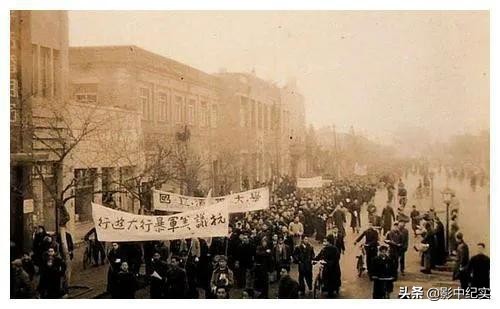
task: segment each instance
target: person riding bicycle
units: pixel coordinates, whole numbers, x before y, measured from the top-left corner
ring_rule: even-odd
[[[340,289],[341,283],[341,271],[339,262],[340,260],[340,253],[339,249],[335,245],[335,238],[331,234],[326,237],[327,242],[325,246],[317,256],[312,260],[317,261],[323,260],[325,262],[322,275],[324,285],[322,290],[328,292],[328,297],[332,297],[336,294],[338,295]]]
[[[379,238],[379,234],[373,226],[373,222],[368,222],[368,227],[355,241],[355,245],[360,242],[365,237],[365,242],[366,262],[368,274],[371,276],[372,272],[373,259],[377,256],[377,249]]]
[[[394,261],[389,257],[388,252],[388,246],[382,244],[379,249],[379,254],[374,258],[373,263],[373,269],[371,277],[374,283],[373,286],[373,299],[378,299],[389,298],[390,293],[392,293],[393,289],[393,282],[395,277],[394,270],[395,269],[393,265]]]

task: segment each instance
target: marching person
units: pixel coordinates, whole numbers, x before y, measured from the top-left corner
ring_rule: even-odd
[[[334,240],[331,234],[326,237],[327,243],[325,247],[321,251],[314,259],[316,261],[322,260],[326,262],[325,266],[323,270],[324,288],[328,292],[328,297],[332,297],[339,294],[341,283],[341,271],[339,262],[340,260],[340,253],[337,247],[335,247]]]
[[[116,275],[120,270],[122,262],[125,260],[125,256],[120,246],[117,242],[113,242],[112,247],[108,253],[107,259],[110,265],[108,270],[107,283],[107,290],[110,294],[114,294],[113,288],[116,287],[115,281],[117,277]]]
[[[306,283],[309,290],[312,290],[312,262],[315,256],[313,247],[310,245],[309,240],[306,235],[304,236],[299,246],[295,248],[294,255],[295,260],[298,265],[299,279],[299,291],[303,294],[305,294]]]
[[[269,290],[269,272],[271,271],[272,259],[272,254],[271,250],[268,245],[266,238],[261,239],[261,245],[257,247],[256,251],[255,260],[255,272],[254,274],[255,278],[254,287],[260,294],[259,298],[267,299]]]
[[[162,260],[160,252],[157,251],[153,253],[152,261],[150,265],[150,269],[151,273],[150,278],[150,299],[159,299],[163,297],[164,286],[167,278],[168,266],[166,262]]]
[[[217,268],[213,271],[211,279],[211,288],[215,295],[217,288],[222,287],[229,291],[233,287],[234,283],[234,278],[233,273],[228,267],[227,262],[227,258],[224,256],[218,256],[218,263]]]
[[[403,246],[403,238],[400,232],[398,222],[394,222],[392,230],[387,233],[385,241],[389,246],[389,256],[393,261],[393,265],[395,268],[394,273],[397,279],[398,267],[399,261],[401,253],[401,249]]]
[[[405,221],[401,221],[397,224],[399,224],[399,231],[402,238],[402,246],[400,249],[400,255],[399,259],[400,269],[401,275],[404,276],[405,274],[405,256],[408,249],[409,241],[409,232],[407,228],[405,226],[406,222]]]
[[[355,241],[355,245],[360,242],[365,237],[365,242],[366,262],[369,276],[372,272],[373,260],[377,255],[377,250],[379,238],[378,232],[373,227],[373,223],[369,222],[368,227]]]
[[[41,298],[47,298],[52,299],[59,298],[63,296],[64,292],[62,288],[62,280],[64,276],[66,269],[66,265],[62,259],[56,255],[56,250],[53,248],[49,248],[47,252],[47,256],[44,258],[43,263],[40,268],[40,280],[38,288],[39,293]]]
[[[490,258],[484,253],[485,249],[485,243],[478,243],[477,245],[478,253],[470,259],[467,271],[470,275],[470,286],[473,288],[490,288]]]
[[[115,282],[116,286],[112,289],[113,293],[111,295],[113,299],[134,299],[136,291],[138,287],[137,279],[135,274],[129,271],[129,267],[127,261],[121,261],[120,271],[116,275],[116,280]]]
[[[175,299],[181,299],[185,298],[188,286],[186,273],[184,269],[180,267],[181,259],[177,256],[172,256],[171,259],[170,268],[167,273],[167,278],[165,288],[165,294],[166,298]]]
[[[303,225],[300,221],[299,215],[298,217],[297,215],[294,220],[294,221],[289,224],[289,233],[292,238],[293,238],[294,246],[298,246],[300,244],[300,240],[302,236],[304,233],[304,229]]]
[[[412,205],[412,210],[410,214],[411,220],[412,229],[415,237],[417,236],[417,232],[420,220],[420,212],[416,209],[416,205]]]
[[[374,258],[373,263],[373,270],[371,275],[373,282],[373,299],[378,299],[389,298],[390,293],[392,293],[393,289],[393,282],[395,278],[394,268],[394,260],[389,257],[388,252],[388,247],[385,245],[381,245],[379,249],[379,254]]]
[[[453,274],[453,280],[459,280],[462,289],[466,289],[469,284],[469,278],[467,270],[467,267],[469,263],[469,249],[463,238],[463,234],[459,231],[456,235],[458,245],[457,250],[457,260],[455,268]]]
[[[11,262],[11,282],[10,299],[26,299],[35,298],[35,293],[33,289],[31,281],[29,278],[29,276],[23,268],[23,263],[19,258]]]
[[[288,271],[290,271],[290,265],[293,251],[292,253],[291,249],[285,244],[284,245],[284,240],[282,236],[281,235],[278,239],[278,243],[274,246],[273,251],[273,256],[275,268],[279,280],[279,275],[281,271],[281,268],[285,268]]]
[[[389,201],[386,206],[383,210],[381,215],[382,219],[382,227],[382,231],[383,235],[386,235],[391,229],[392,224],[395,219],[395,217],[393,209],[390,205]]]
[[[284,267],[280,269],[280,278],[278,292],[278,298],[281,299],[298,299],[299,297],[298,293],[299,291],[299,284],[293,279],[289,276],[289,270]]]

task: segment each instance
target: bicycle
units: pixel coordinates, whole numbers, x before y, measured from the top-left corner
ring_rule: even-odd
[[[86,269],[93,264],[92,259],[93,261],[93,246],[90,239],[82,239],[85,241],[86,245],[85,252],[84,250],[82,263],[84,271]]]
[[[357,261],[356,263],[356,267],[358,275],[358,277],[361,277],[363,273],[366,269],[364,265],[365,258],[366,256],[365,245],[362,245],[360,246],[361,250],[360,254],[356,256]]]
[[[319,262],[319,268],[318,273],[315,278],[314,280],[313,287],[313,298],[316,299],[320,297],[322,292],[323,280],[323,272],[324,266],[326,262],[322,260],[320,261]],[[313,265],[314,265],[318,262],[317,261],[313,261]]]

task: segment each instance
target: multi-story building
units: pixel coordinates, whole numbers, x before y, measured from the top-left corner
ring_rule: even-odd
[[[216,75],[220,78],[221,85],[221,101],[225,103],[221,118],[223,119],[222,126],[226,128],[223,144],[237,154],[237,160],[239,167],[239,185],[236,189],[243,189],[247,186],[251,187],[257,182],[267,181],[274,175],[296,175],[300,167],[299,160],[303,151],[301,145],[304,139],[304,106],[303,98],[297,91],[295,86],[291,84],[281,88],[273,83],[258,78],[255,74],[235,73],[224,72]]]
[[[43,124],[49,116],[43,112],[45,106],[58,104],[65,101],[67,73],[68,23],[67,13],[62,11],[11,11],[11,22],[10,74],[11,135],[11,240],[15,245],[14,252],[19,253],[29,244],[34,224],[43,223],[50,230],[55,230],[55,207],[51,200],[49,192],[40,179],[34,176],[33,169],[36,168],[44,174],[47,185],[51,187],[53,152],[48,149],[51,142],[49,138],[44,137],[36,141],[32,140],[35,133],[42,137],[47,129]]]
[[[147,164],[154,155],[156,143],[167,143],[182,142],[189,148],[189,152],[199,155],[203,167],[199,172],[205,188],[213,186],[213,171],[216,164],[217,142],[216,138],[219,134],[219,114],[220,107],[218,78],[168,58],[158,55],[135,46],[100,46],[98,47],[70,47],[71,96],[76,102],[128,109],[140,113],[142,118],[141,123]],[[193,194],[188,184],[182,183],[175,187],[169,186],[169,190],[177,190],[187,194]]]

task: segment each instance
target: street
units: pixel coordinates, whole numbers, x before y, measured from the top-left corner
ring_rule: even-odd
[[[459,224],[470,246],[472,256],[475,252],[474,244],[481,241],[489,245],[489,224],[480,225],[474,224],[478,220],[482,222],[489,222],[489,215],[487,195],[487,188],[477,188],[473,192],[468,183],[450,179],[448,186],[456,190],[460,203],[460,216]],[[357,236],[346,226],[347,233],[345,241],[346,247],[346,252],[341,258],[342,284],[339,298],[352,298],[356,299],[371,298],[372,288],[372,283],[368,278],[366,272],[359,278],[356,268],[356,256],[360,253],[359,246],[354,246],[354,241]],[[426,289],[432,287],[453,287],[458,284],[451,281],[451,272],[435,272],[429,275],[420,273],[420,255],[412,249],[414,239],[411,235],[409,249],[406,255],[406,276],[401,276],[395,284],[392,298],[398,298],[399,287],[407,286],[410,290],[412,286],[420,286]],[[76,263],[74,270],[72,285],[81,286],[91,286],[92,290],[81,295],[81,297],[110,297],[105,293],[107,266],[92,267],[86,270],[81,269],[81,255],[77,253],[75,259]],[[409,193],[409,199],[406,212],[413,204],[417,205],[417,209],[422,212],[428,209],[431,203],[430,197],[417,202],[412,195],[418,183],[419,176],[410,174],[404,181]],[[439,192],[446,187],[446,176],[437,174],[434,181],[434,206],[440,216],[445,220],[443,211],[444,207]],[[385,189],[376,191],[375,202],[380,213],[387,200],[387,193]],[[136,297],[141,298],[149,298],[149,288],[147,287],[138,291]],[[366,209],[362,209],[361,214],[362,231],[366,227],[367,219]],[[276,298],[278,283],[273,283],[270,288],[270,298]],[[292,265],[290,274],[292,278],[297,279],[298,275],[297,265]],[[241,290],[233,289],[230,294],[233,299],[241,297]],[[321,245],[312,240],[316,255],[321,249]],[[304,298],[312,298],[312,293],[306,294]],[[315,277],[317,268],[314,268],[313,278]],[[351,221],[348,216],[347,221]],[[82,246],[78,251],[82,251]]]

